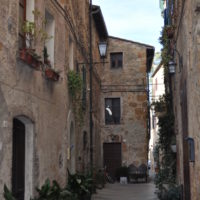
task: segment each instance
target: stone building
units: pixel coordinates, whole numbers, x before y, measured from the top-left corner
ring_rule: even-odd
[[[148,140],[149,136],[148,117],[148,100],[147,89],[148,81],[147,76],[150,70],[154,53],[154,48],[151,46],[123,39],[109,36],[108,42],[108,49],[106,62],[100,72],[101,76],[101,123],[101,135],[102,149],[101,153],[104,167],[106,166],[110,174],[114,176],[116,168],[123,166],[127,166],[131,164],[138,166],[141,164],[147,164]]]
[[[199,90],[200,78],[200,61],[199,57],[200,53],[200,0],[187,1],[169,1],[166,3],[169,13],[166,18],[170,23],[167,25],[174,25],[174,34],[171,40],[171,49],[173,61],[177,64],[175,73],[171,74],[175,122],[175,130],[177,142],[177,171],[178,175],[177,180],[182,187],[183,200],[196,200],[200,199],[200,193],[199,189],[200,185],[200,159],[199,155],[200,151],[200,139],[199,135],[200,125],[200,94]]]
[[[119,155],[123,165],[133,163],[137,165],[147,162],[148,136],[149,131],[148,122],[147,101],[148,97],[146,88],[148,83],[146,74],[150,71],[154,50],[151,46],[113,37],[108,38],[108,34],[100,7],[92,6],[92,13],[89,13],[90,4],[88,0],[79,1],[75,0],[68,1],[64,0],[28,0],[10,1],[2,0],[0,8],[0,126],[0,199],[2,196],[4,183],[10,188],[18,199],[28,199],[35,194],[34,187],[42,185],[47,178],[57,180],[62,186],[66,184],[67,178],[67,168],[72,172],[89,170],[91,166],[91,157],[93,161],[93,167],[99,168],[103,167],[103,147],[107,144],[119,144],[121,149]],[[68,76],[70,71],[74,71],[82,77],[82,92],[75,101],[68,88],[69,80]],[[107,41],[109,45],[107,61],[103,64],[100,58],[97,44],[101,41]],[[109,104],[113,117],[108,116],[106,109]],[[91,109],[91,98],[93,105]]]
[[[9,1],[3,0],[0,6],[0,100],[1,104],[0,109],[0,197],[2,200],[3,185],[6,184],[18,198],[27,199],[35,193],[34,188],[43,184],[46,178],[55,179],[62,185],[66,184],[67,176],[67,167],[71,172],[82,171],[88,169],[90,157],[89,156],[89,128],[89,58],[89,0],[80,1],[76,0],[67,1],[63,0],[43,0],[39,1],[31,0]],[[68,74],[69,70],[77,71],[80,75],[84,77],[84,98],[78,101],[79,106],[84,104],[82,126],[77,118],[71,97],[68,90]],[[107,34],[101,11],[97,10],[92,17],[93,21],[92,27],[93,35],[92,46],[93,58],[97,63],[100,59],[98,52],[97,43],[102,39],[106,40]],[[93,77],[94,102],[97,106],[100,93],[100,80],[94,66]],[[100,116],[92,112],[96,139],[99,137]],[[33,31],[36,26],[37,36],[32,38],[30,30]],[[23,24],[24,20],[28,20],[29,23]],[[101,23],[101,30],[96,26]],[[51,76],[46,72],[51,71]]]
[[[153,106],[152,106],[150,111],[151,127],[151,134],[149,144],[149,153],[150,167],[152,175],[154,174],[157,169],[158,165],[156,164],[158,164],[155,160],[154,156],[154,152],[156,147],[156,143],[158,142],[158,134],[159,130],[158,121],[158,116],[157,116]],[[160,65],[155,65],[155,68],[152,73],[151,78],[152,82],[151,93],[151,103],[152,103],[159,100],[159,98],[163,96],[164,93],[165,95],[164,78],[164,69],[162,64],[158,64]]]

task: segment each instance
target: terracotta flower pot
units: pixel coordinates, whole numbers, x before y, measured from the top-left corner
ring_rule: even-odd
[[[31,66],[35,69],[38,70],[40,69],[41,61],[40,61],[33,57],[32,60]]]
[[[52,69],[50,68],[46,68],[45,71],[45,76],[49,79],[56,81],[58,81],[59,77],[59,74]]]
[[[19,54],[20,52],[20,59],[23,59],[21,60],[26,61],[26,53],[27,55],[26,49],[21,49],[23,50],[20,50]]]
[[[172,27],[168,27],[166,30],[168,38],[171,39],[173,38],[174,34],[174,28]]]

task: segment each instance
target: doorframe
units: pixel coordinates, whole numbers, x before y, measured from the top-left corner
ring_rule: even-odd
[[[105,163],[104,156],[105,158],[104,153],[104,144],[120,144],[120,149],[121,147],[120,151],[121,149],[120,153],[121,157],[121,167],[122,165],[122,142],[103,142],[103,169],[105,167]]]
[[[25,177],[24,198],[25,200],[28,199],[33,196],[33,191],[34,187],[33,182],[33,175],[34,157],[34,123],[28,117],[24,116],[16,116],[12,118],[14,119],[12,120],[16,119],[20,121],[24,124],[25,128],[25,173]],[[14,127],[14,124],[13,125]],[[13,133],[13,130],[12,131]]]

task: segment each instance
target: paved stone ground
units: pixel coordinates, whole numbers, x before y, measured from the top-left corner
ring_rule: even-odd
[[[106,184],[106,186],[104,189],[96,191],[98,193],[92,196],[92,200],[158,200],[156,196],[156,194],[154,194],[155,190],[155,187],[153,183],[148,183],[132,184],[128,184],[124,185],[117,183],[113,184]]]

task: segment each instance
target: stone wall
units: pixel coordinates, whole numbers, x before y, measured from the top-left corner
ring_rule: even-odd
[[[121,39],[112,37],[109,38],[108,55],[106,61],[109,61],[104,66],[100,73],[102,81],[101,113],[101,136],[102,146],[104,142],[120,142],[122,145],[122,165],[129,165],[133,163],[137,166],[143,163],[147,164],[147,146],[148,142],[147,135],[147,101],[146,84],[147,86],[146,77],[146,46],[144,45]],[[120,98],[121,110],[120,124],[112,125],[105,125],[105,98],[112,98],[114,97]],[[123,67],[118,69],[111,69],[110,64],[110,52],[123,52]],[[103,157],[103,151],[102,154]]]
[[[89,89],[86,95],[87,100],[86,107],[83,117],[83,123],[81,127],[76,118],[72,105],[71,98],[68,92],[67,79],[70,64],[69,41],[72,40],[74,49],[73,56],[74,70],[79,68],[81,74],[81,66],[77,63],[81,62],[88,63],[89,52],[88,43],[88,17],[89,4],[87,0],[81,2],[84,7],[80,6],[78,1],[59,1],[60,4],[55,1],[35,1],[35,7],[44,17],[45,9],[49,11],[55,20],[54,53],[54,68],[60,71],[60,76],[59,81],[55,81],[47,80],[42,69],[36,71],[27,64],[20,60],[18,48],[18,22],[19,9],[18,1],[3,1],[0,6],[0,80],[0,103],[1,101],[0,113],[0,195],[2,195],[3,184],[7,184],[11,189],[12,165],[12,149],[13,117],[23,121],[27,126],[26,134],[32,131],[33,137],[32,143],[33,147],[33,152],[29,156],[32,160],[33,166],[28,168],[34,172],[31,178],[31,190],[44,183],[46,178],[55,179],[62,185],[66,184],[67,176],[67,168],[76,167],[70,170],[82,171],[87,168],[88,170],[89,160]],[[95,95],[98,99],[94,98],[98,105],[100,91],[100,83],[98,78],[93,79]],[[42,56],[43,44],[37,39],[34,44],[38,54]],[[70,152],[72,135],[74,135],[73,143],[75,166],[71,162]],[[97,131],[96,138],[99,138],[99,116],[94,115],[95,127]],[[87,132],[87,141],[86,148],[83,152],[83,132]],[[86,64],[87,78],[87,89],[89,86],[89,66]],[[36,23],[38,27],[41,26],[41,19],[37,19]],[[98,50],[95,43],[94,48],[97,53]],[[84,151],[88,151],[86,157]],[[96,41],[99,39],[97,34]],[[72,129],[73,133],[69,136]],[[79,16],[77,13],[83,13]],[[98,56],[95,60],[98,61]],[[35,192],[28,192],[33,194]]]
[[[181,66],[181,70],[178,74],[178,68],[173,80],[174,109],[175,115],[175,119],[176,125],[175,127],[177,135],[177,158],[178,158],[177,162],[178,182],[181,184],[185,185],[185,188],[190,188],[190,199],[195,200],[200,199],[200,193],[198,189],[200,186],[200,161],[199,156],[200,150],[199,146],[200,140],[199,136],[200,124],[199,116],[200,98],[199,87],[200,79],[199,81],[200,67],[199,69],[200,63],[199,57],[200,49],[200,44],[199,40],[200,36],[199,16],[200,14],[198,9],[200,1],[194,0],[192,1],[186,1],[184,7],[185,7],[184,11],[183,16],[180,20],[181,13],[181,8],[183,5],[180,1],[177,5],[177,14],[178,18],[177,23],[180,21],[180,28],[178,33],[176,28],[176,33],[177,43],[176,48],[180,53],[183,64],[178,66]],[[187,142],[185,142],[185,133],[189,137],[193,138],[195,143],[195,163],[188,162],[184,163],[184,151],[186,155],[188,153],[183,150],[186,148]],[[189,177],[190,185],[184,181],[184,176],[187,176],[184,171],[184,168],[189,164]],[[186,94],[184,98],[184,91],[186,91]],[[185,129],[185,124],[188,126]],[[186,101],[186,106],[184,104]],[[178,54],[177,59],[178,61]]]

